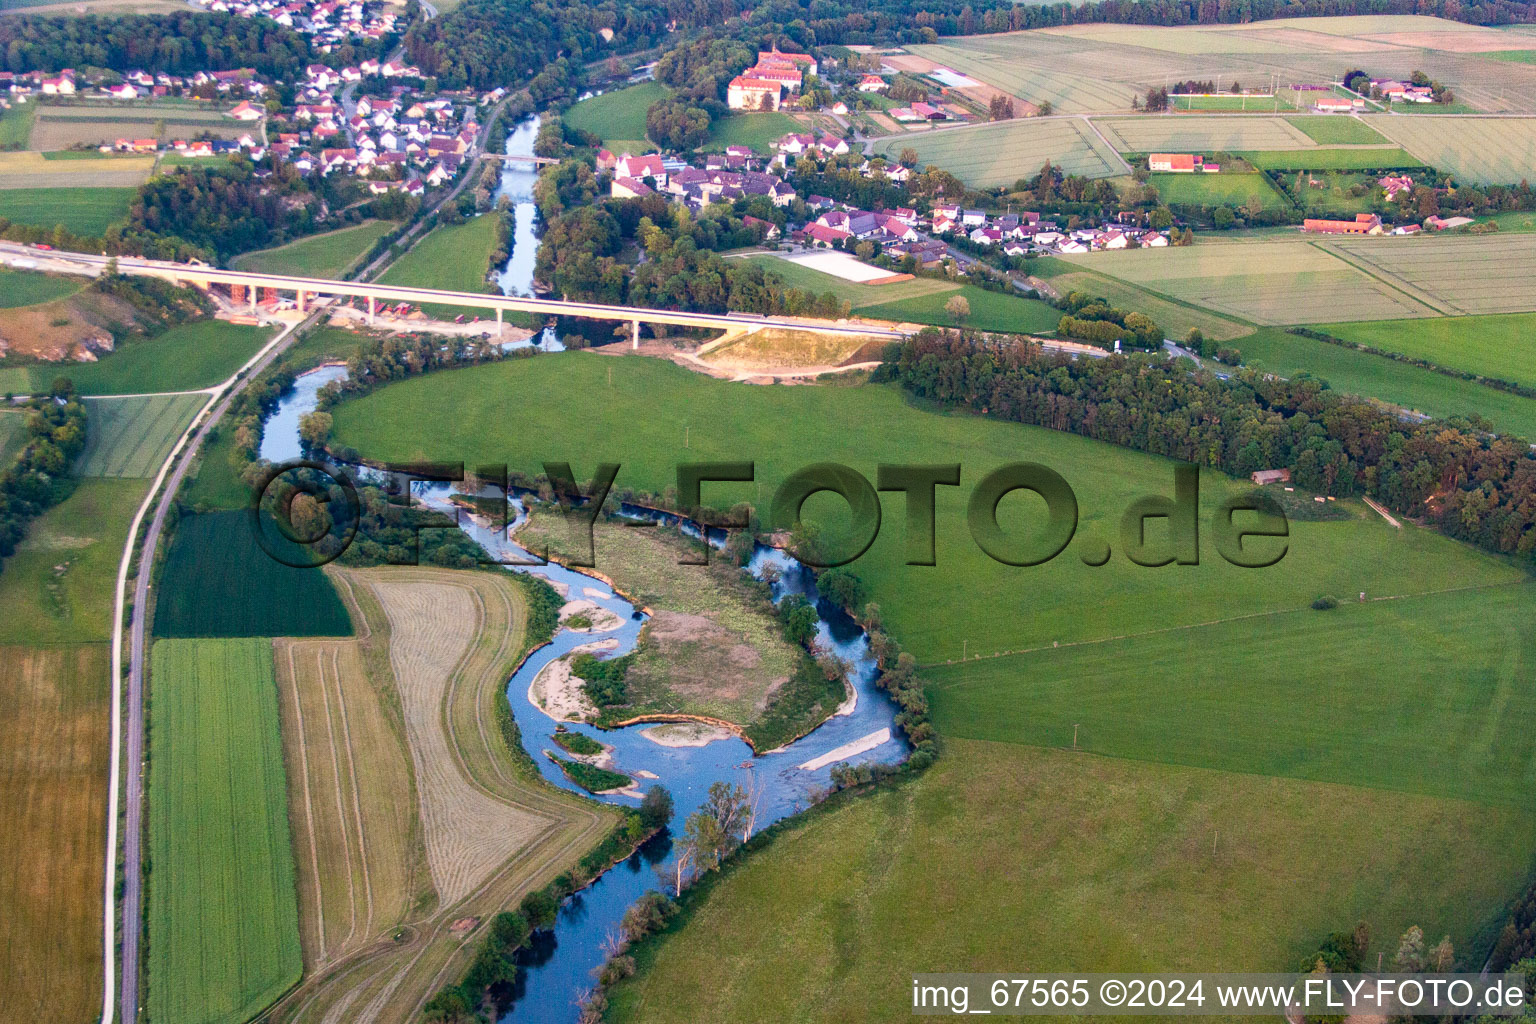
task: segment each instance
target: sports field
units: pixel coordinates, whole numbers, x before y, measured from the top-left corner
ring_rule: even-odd
[[[846,280],[776,256],[750,257],[794,287],[808,289],[818,295],[830,292],[851,303],[855,314],[869,318],[955,327],[955,320],[945,307],[951,297],[963,296],[971,308],[964,323],[981,330],[1021,333],[1053,332],[1061,314],[1046,303],[1020,296],[988,291],[976,286],[920,277],[884,285],[868,285]]]
[[[74,382],[77,392],[88,395],[141,394],[192,390],[212,386],[228,378],[271,338],[271,329],[206,319],[177,326],[150,338],[129,338],[114,352],[102,355],[98,362],[0,367],[0,389],[30,394],[46,389],[54,378],[64,375]]]
[[[708,138],[701,149],[708,151],[719,151],[730,145],[744,145],[761,154],[771,154],[775,142],[785,134],[805,130],[805,125],[785,113],[771,112],[738,113],[713,120]]]
[[[1289,123],[1320,145],[1333,145],[1384,144],[1389,141],[1367,123],[1354,116],[1324,115],[1300,115],[1287,118]]]
[[[1246,365],[1288,376],[1307,372],[1324,379],[1341,391],[1378,398],[1417,412],[1440,416],[1478,414],[1492,422],[1497,429],[1536,439],[1536,400],[1519,396],[1382,357],[1268,328],[1234,342]],[[1367,324],[1391,334],[1394,327],[1409,328],[1420,323],[1455,324],[1467,319],[1427,318]],[[1323,330],[1343,336],[1352,324],[1329,324]]]
[[[154,476],[177,440],[196,414],[207,402],[208,396],[202,394],[88,399],[88,440],[75,468],[77,475],[89,477],[146,478]]]
[[[240,255],[232,263],[233,268],[258,273],[286,274],[334,279],[339,278],[365,255],[377,240],[398,225],[391,221],[371,220],[357,225],[308,237],[282,246]]]
[[[25,185],[5,186],[5,165],[0,162],[0,216],[14,223],[33,225],[51,229],[61,224],[70,232],[93,237],[101,235],[109,227],[126,219],[135,191],[134,187],[35,187],[38,181],[58,181],[43,169],[24,172],[21,178]]]
[[[1379,280],[1304,239],[1281,236],[1204,242],[1191,247],[1094,253],[1063,257],[1069,262],[1185,301],[1262,324],[1310,323],[1325,320],[1374,320],[1434,315],[1439,311],[1428,303]]]
[[[1244,150],[1276,150],[1314,147],[1317,143],[1284,117],[1244,117],[1181,116],[1175,117],[1096,118],[1093,123],[1120,152],[1228,152]]]
[[[663,84],[653,81],[603,93],[581,101],[565,112],[562,119],[567,126],[593,133],[603,140],[603,144],[617,154],[624,148],[637,153],[637,145],[646,145],[646,112],[650,106],[668,96],[671,90]]]
[[[241,1024],[299,980],[302,963],[277,698],[270,639],[160,640],[153,646],[149,715],[148,847],[153,872],[149,875],[147,901],[146,1005],[153,1020]]]
[[[1261,173],[1254,172],[1207,174],[1153,173],[1148,181],[1156,187],[1163,203],[1172,206],[1213,206],[1218,205],[1243,206],[1252,198],[1257,197],[1263,209],[1277,208],[1286,204],[1284,199]]]
[[[1536,117],[1507,118],[1401,117],[1372,118],[1384,134],[1425,163],[1452,172],[1468,184],[1516,184],[1529,177],[1536,162]]]
[[[1012,184],[1021,178],[1036,175],[1047,160],[1066,173],[1098,178],[1128,173],[1127,168],[1083,119],[1064,118],[1044,120],[1020,119],[952,129],[943,129],[887,139],[877,144],[877,149],[892,159],[908,146],[916,151],[923,167],[938,167],[955,174],[971,186],[979,188]]]
[[[102,642],[71,645],[0,646],[0,823],[8,839],[0,848],[0,949],[0,1017],[7,1020],[90,1019],[101,1007],[101,930],[108,737],[109,647]]]
[[[1282,113],[1296,109],[1291,98],[1294,94],[1287,91],[1276,95],[1228,95],[1178,96],[1173,99],[1173,109],[1193,112]]]
[[[346,636],[352,633],[350,618],[328,577],[321,571],[291,567],[274,559],[258,544],[247,509],[182,516],[161,574],[162,584],[155,607],[154,634],[159,637]],[[265,536],[279,537],[274,529]]]
[[[1318,328],[1341,338],[1387,351],[1403,353],[1444,366],[1536,387],[1536,314],[1521,314],[1453,317],[1399,321],[1331,324]]]
[[[1529,286],[1536,272],[1536,234],[1512,234],[1507,237],[1443,234],[1404,238],[1335,238],[1326,244],[1382,281],[1419,296],[1450,314],[1506,313],[1536,310],[1536,294]]]

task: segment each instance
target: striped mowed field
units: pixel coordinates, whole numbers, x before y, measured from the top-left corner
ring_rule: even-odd
[[[1422,237],[1336,238],[1326,244],[1379,279],[1423,297],[1449,314],[1480,314],[1536,311],[1536,293],[1529,284],[1536,278],[1536,234],[1511,233],[1504,235],[1430,235]]]
[[[88,431],[87,444],[76,465],[76,473],[81,476],[122,478],[154,476],[178,438],[209,398],[205,393],[117,398],[87,399]]]
[[[891,138],[882,143],[882,151],[893,158],[910,145],[924,166],[934,166],[950,171],[974,187],[1010,185],[1022,177],[1035,175],[1047,159],[1065,173],[1099,178],[1128,173],[1126,167],[1083,119],[1056,118],[1048,119],[1021,119]]]
[[[1536,165],[1536,117],[1478,118],[1397,116],[1372,118],[1371,124],[1425,163],[1452,172],[1467,183],[1488,184],[1514,184],[1531,177]]]

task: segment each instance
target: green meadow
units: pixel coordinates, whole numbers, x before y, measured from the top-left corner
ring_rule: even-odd
[[[49,229],[61,224],[70,232],[91,237],[100,236],[109,227],[126,219],[136,189],[131,187],[83,187],[0,188],[0,216],[14,223],[33,225]]]
[[[1536,314],[1523,313],[1321,325],[1319,329],[1346,340],[1423,359],[1444,366],[1536,387]]]
[[[393,221],[371,220],[357,225],[312,236],[274,248],[244,254],[233,261],[233,268],[256,273],[284,274],[334,279],[339,278],[365,255],[377,240],[398,226]]]
[[[80,394],[91,395],[128,395],[196,390],[224,382],[252,357],[273,336],[270,328],[209,319],[176,326],[150,338],[131,337],[93,363],[37,364],[0,367],[0,392],[33,393],[45,390],[56,377],[67,376]]]
[[[663,84],[653,81],[607,92],[581,101],[564,113],[563,122],[570,127],[590,132],[603,140],[603,144],[617,153],[626,148],[633,152],[642,147],[647,147],[646,113],[650,106],[670,95],[671,90]]]

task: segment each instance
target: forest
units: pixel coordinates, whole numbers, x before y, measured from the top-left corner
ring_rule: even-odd
[[[1088,437],[1213,468],[1242,478],[1259,469],[1290,467],[1297,486],[1326,495],[1369,495],[1396,511],[1428,520],[1450,535],[1492,551],[1530,558],[1536,549],[1536,455],[1524,439],[1490,434],[1488,423],[1456,419],[1408,422],[1389,408],[1332,390],[1326,382],[1304,373],[1288,380],[1246,369],[1226,380],[1164,356],[1114,355],[1099,359],[1076,359],[1023,342],[996,343],[968,334],[929,330],[896,347],[881,372],[924,399]]]
[[[0,471],[0,561],[11,556],[24,536],[28,522],[47,509],[63,500],[73,488],[73,479],[69,475],[70,466],[84,447],[86,439],[86,407],[75,397],[72,383],[62,378],[55,382],[50,395],[35,397],[27,401],[26,445],[14,463]]]

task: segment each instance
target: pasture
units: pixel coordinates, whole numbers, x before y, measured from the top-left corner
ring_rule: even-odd
[[[564,113],[563,120],[567,126],[590,132],[600,138],[605,146],[617,154],[626,148],[638,153],[638,146],[647,146],[646,113],[649,107],[670,95],[671,90],[663,84],[652,81],[607,92],[582,100]]]
[[[1536,387],[1536,314],[1469,316],[1398,321],[1330,324],[1318,328],[1345,340],[1428,360],[1439,365]]]
[[[1421,167],[1425,163],[1399,147],[1383,146],[1345,148],[1323,148],[1267,151],[1242,151],[1234,154],[1259,170],[1371,170]]]
[[[705,498],[723,508],[745,499],[766,510],[778,483],[794,470],[817,461],[840,461],[873,478],[876,462],[934,463],[964,452],[963,487],[938,489],[937,556],[945,571],[907,566],[898,504],[886,504],[888,524],[852,568],[867,582],[892,633],[924,663],[1306,605],[1321,592],[1414,593],[1441,587],[1448,578],[1469,584],[1517,579],[1517,570],[1424,530],[1395,531],[1379,520],[1292,524],[1288,553],[1276,567],[1262,572],[1236,569],[1212,555],[1183,574],[1143,569],[1119,558],[1096,570],[1067,555],[1027,571],[1001,566],[976,548],[964,523],[968,487],[998,465],[1025,459],[1057,468],[1078,494],[1082,538],[1113,540],[1120,516],[1136,496],[1169,493],[1172,473],[1168,461],[1057,432],[970,416],[923,411],[894,386],[751,387],[723,382],[654,359],[571,353],[439,373],[394,384],[335,409],[335,439],[375,460],[460,459],[471,465],[505,460],[514,470],[535,471],[550,450],[566,453],[580,477],[595,460],[622,463],[617,485],[658,492],[674,484],[677,461],[755,459],[757,483],[709,485]],[[806,514],[836,533],[847,507],[835,499],[812,498]],[[1202,481],[1203,500],[1211,502],[1245,484],[1207,472]],[[1027,520],[1030,508],[1022,502],[1005,513]]]
[[[146,1006],[153,1020],[242,1024],[299,980],[302,967],[293,862],[271,641],[264,639],[160,640],[153,645],[149,712],[148,849],[153,868],[147,892]]]
[[[0,406],[0,473],[9,467],[12,461],[23,449],[28,439],[25,424],[25,412]]]
[[[0,847],[0,943],[0,1016],[8,1020],[89,1019],[101,1009],[101,924],[109,736],[109,647],[104,643],[0,647],[0,823],[9,840]]]
[[[1263,209],[1277,208],[1285,205],[1285,200],[1261,173],[1247,173],[1190,174],[1176,173],[1152,173],[1148,181],[1157,188],[1162,202],[1170,206],[1245,206],[1250,199],[1257,199]]]
[[[243,254],[232,261],[232,268],[257,273],[287,274],[320,278],[337,279],[353,268],[380,238],[398,226],[393,221],[371,220],[360,224],[308,237],[274,248]]]
[[[1536,401],[1469,381],[1461,380],[1411,365],[1273,329],[1264,329],[1234,342],[1246,365],[1288,376],[1306,372],[1327,380],[1337,390],[1381,399],[1411,410],[1438,416],[1480,414],[1501,430],[1536,439]],[[1465,319],[1427,318],[1423,320],[1390,321],[1366,326],[1392,332],[1394,328],[1406,330],[1420,323],[1458,323]],[[1329,324],[1323,329],[1344,337],[1351,324]]]
[[[0,388],[28,394],[46,389],[54,378],[64,375],[73,381],[79,393],[90,395],[139,395],[160,392],[188,391],[211,386],[226,380],[270,339],[271,329],[216,320],[204,320],[178,325],[150,338],[128,338],[114,352],[103,354],[97,362],[0,367]]]
[[[499,215],[489,212],[454,225],[443,224],[434,228],[388,267],[378,279],[379,283],[478,293],[490,292],[492,287],[487,280],[490,255],[496,245],[496,234]],[[486,310],[443,306],[431,304],[425,308],[434,315],[451,317],[459,312],[484,315]]]
[[[1425,299],[1449,314],[1476,314],[1536,311],[1536,295],[1529,286],[1536,272],[1536,235],[1457,235],[1433,234],[1421,237],[1397,238],[1334,238],[1328,242],[1330,248],[1384,282]]]
[[[707,151],[719,151],[730,145],[744,145],[761,154],[771,154],[775,142],[785,134],[805,130],[805,125],[787,114],[769,111],[754,113],[737,113],[713,120],[708,138],[701,149]]]
[[[1070,263],[1136,284],[1177,299],[1261,324],[1311,323],[1326,320],[1375,320],[1434,315],[1439,311],[1428,303],[1375,278],[1328,251],[1299,238],[1282,236],[1205,242],[1182,248],[1091,253],[1064,257]]]
[[[1315,145],[1313,140],[1284,117],[1222,117],[1193,115],[1173,117],[1094,118],[1093,124],[1121,153],[1174,152],[1193,152],[1202,153],[1309,148]]]
[[[248,132],[259,138],[259,127],[230,119],[218,111],[179,103],[115,105],[83,103],[65,105],[41,104],[36,113],[29,144],[31,149],[41,151],[67,150],[80,145],[91,146],[110,145],[120,138],[157,138],[163,141],[209,135],[217,138],[234,139]]]
[[[1421,117],[1397,117],[1372,119],[1384,134],[1425,163],[1450,172],[1467,184],[1515,184],[1529,177],[1536,162],[1536,117],[1487,118]]]
[[[155,164],[154,155],[131,157],[86,156],[76,159],[49,159],[48,155],[36,152],[0,152],[0,190],[36,190],[40,182],[49,182],[56,197],[61,200],[69,198],[66,189],[87,190],[109,188],[132,189],[147,179]]]
[[[1010,186],[1017,180],[1037,174],[1046,160],[1066,173],[1094,178],[1109,177],[1129,172],[1124,164],[1100,138],[1086,120],[1073,118],[1021,119],[925,132],[887,139],[877,144],[877,150],[892,159],[908,146],[917,152],[921,165],[951,171],[972,187]]]
[[[9,150],[26,149],[37,107],[32,103],[25,104],[12,104],[0,111],[0,145]]]
[[[126,220],[135,191],[134,187],[35,187],[38,181],[58,181],[46,171],[28,172],[21,178],[27,187],[6,187],[4,164],[0,162],[0,216],[14,223],[31,225],[51,229],[61,224],[70,232],[90,237],[99,237],[108,227]],[[131,185],[135,185],[145,177],[139,173]]]
[[[57,276],[5,269],[0,271],[0,308],[7,309],[54,301],[74,293],[85,286],[86,279],[61,275]]]
[[[88,439],[75,467],[76,474],[83,477],[150,478],[156,474],[175,443],[209,398],[203,394],[88,399]]]
[[[248,510],[232,510],[182,516],[162,572],[162,584],[155,607],[154,634],[158,637],[346,636],[353,633],[350,617],[329,578],[322,572],[288,566],[271,557],[257,542]],[[266,536],[280,537],[270,525]]]
[[[1359,117],[1331,115],[1305,115],[1290,117],[1286,120],[1319,145],[1355,145],[1386,144],[1388,140]]]

